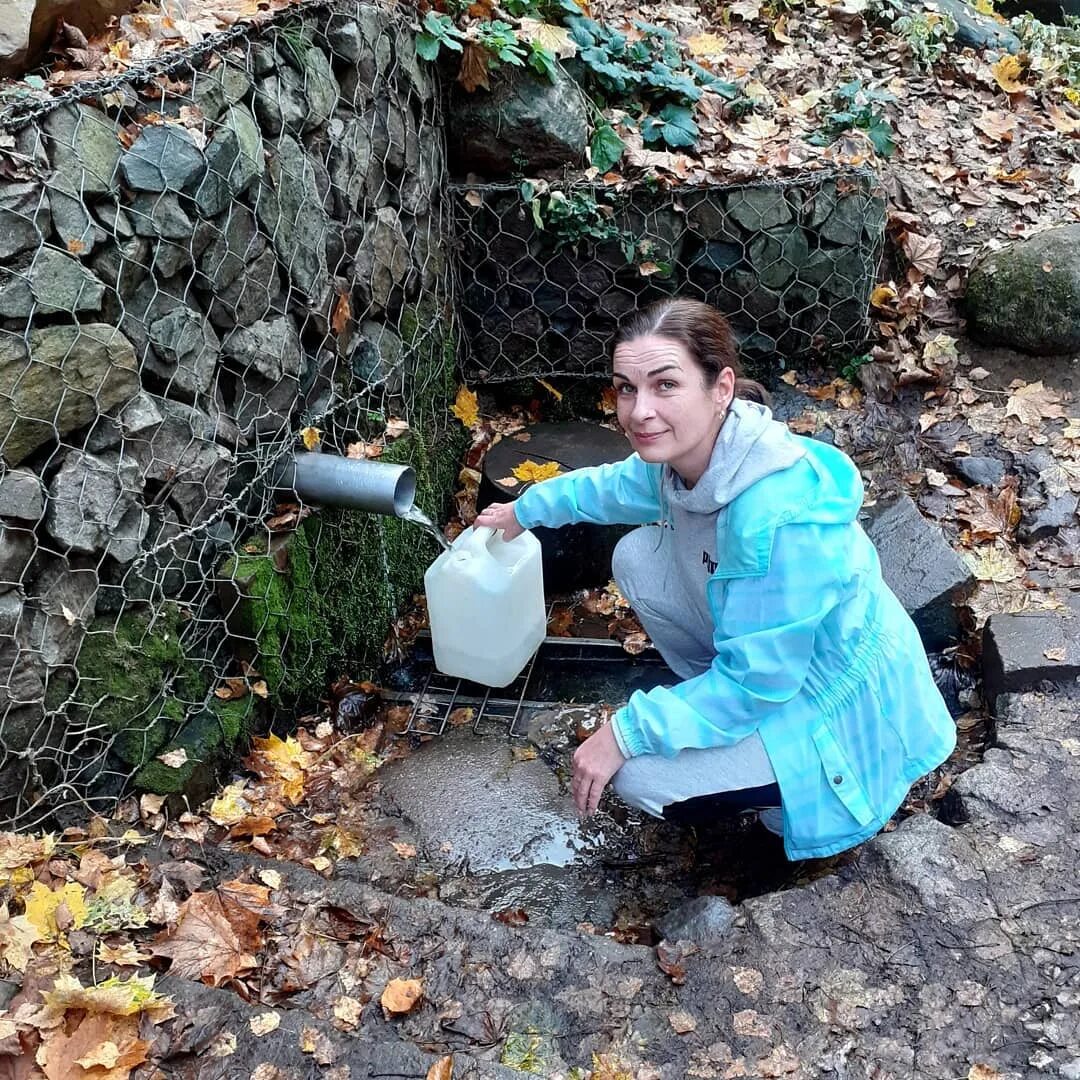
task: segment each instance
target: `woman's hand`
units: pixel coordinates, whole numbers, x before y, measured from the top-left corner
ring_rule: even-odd
[[[587,739],[574,753],[571,787],[575,804],[580,814],[586,818],[596,811],[602,794],[611,778],[619,769],[626,759],[620,750],[615,739],[612,725],[609,721]]]
[[[487,527],[504,531],[504,540],[511,541],[525,531],[516,518],[514,508],[514,503],[496,503],[490,505],[478,514],[473,525],[477,527]]]

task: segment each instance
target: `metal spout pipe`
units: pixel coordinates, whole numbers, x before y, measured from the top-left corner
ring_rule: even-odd
[[[362,459],[351,459],[318,452],[302,452],[285,461],[277,486],[292,491],[302,501],[314,504],[351,508],[393,516],[403,517],[413,507],[416,489],[416,477],[412,467]]]

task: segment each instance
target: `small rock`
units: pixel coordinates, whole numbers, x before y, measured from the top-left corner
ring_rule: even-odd
[[[0,638],[11,638],[15,635],[23,608],[23,600],[18,590],[12,589],[0,594]]]
[[[44,490],[41,482],[37,475],[25,469],[8,470],[0,479],[0,516],[34,522],[40,520],[44,511]]]
[[[84,195],[97,195],[115,192],[118,187],[118,168],[122,153],[119,125],[99,110],[85,104],[63,106],[47,114],[42,123],[46,136],[45,143],[54,172],[52,184],[65,192],[80,192]]]
[[[859,194],[852,194],[838,198],[832,212],[819,228],[820,237],[834,243],[846,246],[856,246],[862,242],[864,229],[870,219],[868,209],[869,199]]]
[[[356,20],[340,13],[333,13],[328,20],[326,30],[327,41],[333,53],[342,60],[354,64],[359,60],[364,48],[364,42],[361,36],[359,26]]]
[[[286,64],[279,62],[275,72],[258,79],[253,104],[255,115],[264,134],[272,138],[287,134],[298,134],[303,130],[307,120],[308,104],[305,94],[302,76]]]
[[[705,895],[689,901],[663,916],[654,926],[662,938],[670,942],[685,940],[704,945],[715,943],[724,937],[731,928],[736,918],[736,911],[727,900],[719,896]]]
[[[964,478],[973,484],[986,487],[996,487],[1004,478],[1006,469],[1003,462],[996,458],[980,456],[967,456],[955,458],[954,463],[955,470]]]
[[[43,247],[35,253],[29,267],[20,273],[0,271],[0,315],[12,318],[29,318],[32,314],[42,315],[58,313],[72,314],[83,311],[100,311],[104,295],[104,286],[90,271],[70,255],[50,247]]]
[[[105,548],[107,554],[120,563],[130,563],[140,552],[142,540],[146,537],[150,523],[149,514],[139,505],[132,505],[111,532]]]
[[[123,13],[131,7],[130,0],[4,0],[3,20],[0,24],[0,75],[17,77],[34,66],[43,55],[51,42],[58,18],[90,35],[103,29],[111,16]]]
[[[954,39],[958,45],[970,47],[974,49],[993,48],[1001,49],[1014,54],[1019,52],[1022,46],[1019,38],[1005,25],[998,23],[993,17],[981,13],[964,0],[932,0],[932,3],[917,3],[917,8],[927,11],[941,12],[951,15],[956,21],[957,29]],[[1060,4],[1060,0],[1046,0],[1049,7],[1054,1]]]
[[[249,326],[236,328],[226,338],[222,347],[223,356],[233,360],[243,367],[252,367],[267,379],[276,382],[287,376],[296,378],[303,368],[304,360],[299,338],[291,316],[283,316],[274,319],[257,322]]]
[[[404,359],[404,346],[399,336],[384,324],[369,320],[364,322],[350,352],[350,365],[354,376],[371,386],[386,386],[387,392],[393,394],[400,393],[402,386],[402,367]]]
[[[110,241],[100,248],[91,261],[91,266],[96,275],[121,298],[128,299],[147,278],[151,259],[151,245],[147,239],[140,237],[131,237],[116,243]]]
[[[986,696],[992,706],[1000,694],[1033,689],[1044,681],[1066,682],[1080,676],[1080,599],[1069,593],[1070,612],[1034,612],[1018,615],[998,613],[991,616],[983,632],[983,665]]]
[[[974,581],[971,570],[945,540],[940,530],[922,516],[912,500],[905,495],[892,502],[877,505],[867,513],[866,532],[878,550],[884,579],[913,619],[928,649],[936,650],[944,647],[959,634],[960,628],[955,602]]]
[[[49,200],[44,187],[36,183],[12,182],[0,184],[0,260],[7,260],[23,251],[41,246],[49,233],[51,217]]]
[[[54,186],[51,191],[50,198],[54,228],[61,241],[70,253],[79,256],[89,255],[96,244],[104,240],[107,236],[92,218],[82,197],[78,195],[61,191],[58,187]]]
[[[149,340],[160,363],[153,363],[150,357],[146,360],[158,374],[169,380],[170,389],[174,387],[187,395],[193,395],[207,391],[212,384],[220,348],[220,341],[207,319],[189,308],[180,307],[152,323],[149,329]]]
[[[199,276],[198,285],[213,292],[224,288],[243,275],[245,266],[265,250],[266,242],[259,230],[251,210],[238,203],[232,203],[223,215],[200,225],[211,237],[197,268]]]
[[[143,485],[138,466],[132,458],[110,453],[97,456],[79,451],[70,452],[50,484],[50,495],[46,516],[46,529],[67,550],[91,554],[105,550],[113,533],[142,490]]]
[[[809,247],[805,232],[797,226],[760,233],[751,241],[749,249],[749,260],[763,286],[776,289],[782,288],[806,262],[809,254]]]
[[[238,325],[246,326],[283,310],[282,289],[275,252],[267,248],[246,265],[241,273],[209,296],[208,316],[215,327],[223,332]]]
[[[325,124],[333,114],[336,107],[340,91],[329,61],[325,53],[316,46],[308,49],[304,57],[303,72],[307,111],[303,126],[303,131],[310,131]]]
[[[36,547],[33,533],[26,529],[15,528],[6,523],[0,523],[0,582],[6,588],[23,584],[23,578]]]
[[[403,232],[398,212],[389,206],[378,210],[366,227],[355,258],[355,266],[358,284],[369,291],[374,315],[386,310],[391,306],[396,289],[403,285],[411,269],[408,241]]]
[[[94,212],[98,220],[106,230],[111,237],[122,240],[127,240],[135,235],[134,229],[127,215],[116,202],[106,201],[94,207]]]
[[[174,124],[163,123],[146,126],[121,159],[121,167],[129,187],[139,191],[149,192],[180,191],[198,182],[207,168],[205,158],[186,129]]]
[[[1072,525],[1076,522],[1080,497],[1071,493],[1050,496],[1045,504],[1030,517],[1025,513],[1018,528],[1018,536],[1025,544],[1044,539]]]

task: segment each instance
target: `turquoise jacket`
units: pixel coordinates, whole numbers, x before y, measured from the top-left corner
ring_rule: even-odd
[[[955,726],[933,681],[922,643],[909,617],[882,579],[877,553],[856,519],[864,494],[858,470],[840,450],[808,439],[804,456],[793,465],[760,479],[717,513],[717,566],[707,583],[716,654],[709,671],[671,686],[636,692],[614,718],[619,741],[632,756],[651,753],[672,757],[682,749],[730,745],[757,731],[769,755],[782,794],[785,850],[790,859],[828,856],[859,843],[880,830],[900,806],[912,784],[947,758],[955,746]],[[661,465],[645,463],[635,454],[620,463],[578,470],[533,486],[515,504],[517,518],[526,528],[583,522],[644,524],[662,519]]]

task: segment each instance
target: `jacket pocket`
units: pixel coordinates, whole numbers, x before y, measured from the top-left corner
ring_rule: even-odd
[[[827,725],[820,725],[812,735],[829,786],[860,826],[865,826],[876,820],[877,816],[855,771],[846,753]]]

